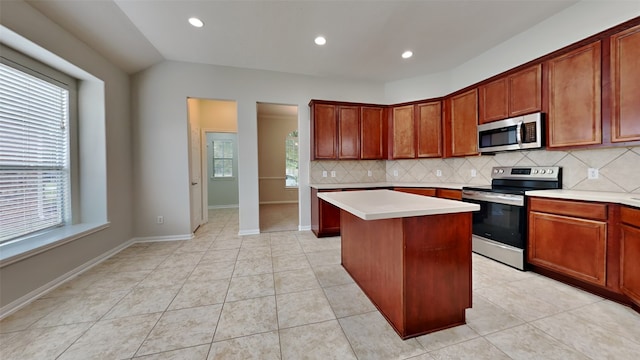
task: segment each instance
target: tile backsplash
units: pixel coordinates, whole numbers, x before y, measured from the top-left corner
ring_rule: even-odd
[[[461,158],[433,159],[349,161],[312,161],[310,167],[310,182],[319,184],[334,183],[356,183],[379,182],[410,183],[439,183],[490,184],[492,166],[561,166],[563,170],[563,189],[640,193],[640,147],[619,147],[603,149],[560,151],[548,151],[544,150],[504,152],[493,155],[474,156]],[[588,179],[588,168],[597,168],[599,175],[597,179]],[[327,171],[327,177],[323,177],[323,171]],[[331,171],[335,171],[335,177],[331,177]],[[371,170],[371,176],[367,175]],[[476,176],[472,176],[473,171]]]

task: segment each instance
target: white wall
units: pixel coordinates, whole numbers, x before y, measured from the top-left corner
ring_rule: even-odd
[[[0,19],[2,25],[24,38],[34,52],[33,56],[40,57],[45,63],[52,54],[59,57],[54,66],[83,69],[91,79],[82,82],[80,89],[80,133],[91,139],[81,138],[80,143],[81,181],[86,181],[83,185],[81,206],[83,215],[91,221],[96,219],[109,220],[111,225],[106,229],[45,251],[25,259],[0,268],[2,288],[0,292],[0,306],[5,307],[26,300],[44,290],[52,282],[125,243],[132,238],[132,222],[133,214],[131,210],[132,184],[131,140],[129,110],[130,106],[129,77],[85,44],[22,1],[2,1]],[[95,207],[95,203],[105,204],[106,196],[106,206]],[[92,158],[99,160],[94,163],[86,160]],[[87,183],[87,179],[97,180]]]
[[[385,87],[386,103],[397,103],[443,96],[513,68],[624,22],[640,15],[640,1],[626,1],[613,0],[609,1],[582,1],[547,19],[535,26],[455,68],[446,72],[386,83]]]
[[[136,222],[135,235],[141,237],[188,235],[189,231],[189,191],[187,141],[187,97],[236,100],[238,111],[239,178],[240,233],[258,233],[259,225],[257,123],[256,103],[262,102],[298,105],[298,128],[301,141],[300,159],[309,159],[309,112],[308,103],[311,98],[360,102],[384,103],[384,89],[382,84],[328,79],[272,72],[241,69],[226,67],[167,61],[152,67],[134,76],[132,80],[132,110],[134,138],[134,207]],[[308,186],[308,162],[302,162],[300,168],[300,220],[303,227],[310,227],[310,192]],[[165,223],[161,227],[155,223],[155,214],[161,214],[165,216]]]

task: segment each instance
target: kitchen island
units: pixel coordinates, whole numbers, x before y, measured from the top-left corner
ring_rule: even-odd
[[[465,309],[471,307],[471,212],[479,210],[479,205],[457,201],[423,196],[387,190],[369,190],[319,193],[318,197],[340,208],[342,260],[343,266],[401,337],[405,339],[465,323]]]

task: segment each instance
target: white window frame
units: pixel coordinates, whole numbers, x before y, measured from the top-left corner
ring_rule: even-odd
[[[73,224],[73,215],[75,212],[72,207],[74,194],[71,189],[76,187],[73,180],[76,178],[74,169],[75,165],[75,161],[72,162],[71,154],[77,154],[77,141],[71,139],[76,134],[77,122],[77,80],[65,74],[51,68],[12,49],[2,45],[1,50],[0,62],[4,65],[48,83],[67,91],[67,118],[64,124],[67,138],[66,141],[66,151],[63,168],[62,168],[65,179],[63,181],[66,187],[61,206],[63,210],[61,223],[19,235],[13,238],[3,240],[2,243],[7,243],[21,241],[42,233],[50,231],[56,227]]]
[[[212,159],[213,172],[212,179],[217,180],[233,179],[235,177],[233,164],[234,160],[235,153],[234,145],[234,141],[229,139],[216,139],[212,141]],[[221,161],[230,164],[231,173],[229,174],[216,175],[216,163]],[[229,146],[231,152],[230,157],[225,154],[222,156],[216,156],[215,146],[216,142],[225,144],[225,147]]]

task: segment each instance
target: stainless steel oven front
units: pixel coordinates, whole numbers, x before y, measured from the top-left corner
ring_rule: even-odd
[[[526,217],[525,196],[521,194],[515,194],[464,189],[462,195],[463,201],[479,204],[481,210],[473,213],[473,228],[472,250],[477,253],[481,254],[521,270],[525,269],[526,227]]]

